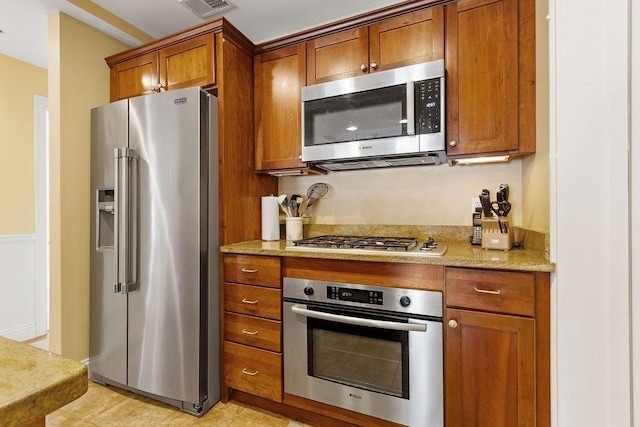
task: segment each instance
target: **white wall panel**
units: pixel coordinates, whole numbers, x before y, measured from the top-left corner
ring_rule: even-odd
[[[0,237],[0,335],[12,339],[22,341],[35,337],[35,235],[7,235]]]
[[[552,320],[553,426],[618,427],[631,425],[630,360],[629,199],[628,151],[629,147],[629,13],[631,2],[627,0],[551,0],[551,96],[552,240],[552,258],[557,264],[552,290],[553,312]]]

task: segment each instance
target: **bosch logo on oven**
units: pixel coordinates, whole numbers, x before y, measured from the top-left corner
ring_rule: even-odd
[[[362,398],[363,397],[353,393],[349,393],[349,396],[353,398],[361,400]]]

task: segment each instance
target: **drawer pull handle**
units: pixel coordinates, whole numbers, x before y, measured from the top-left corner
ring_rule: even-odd
[[[476,287],[474,287],[475,292],[494,295],[499,295],[501,294],[501,290],[491,290],[479,289]]]
[[[256,304],[258,303],[258,300],[248,300],[245,298],[243,298],[242,301],[242,303],[255,305]]]
[[[242,332],[243,334],[250,335],[257,335],[258,333],[258,331],[249,331],[245,329],[243,329]]]
[[[251,269],[243,268],[242,267],[241,272],[246,273],[254,273],[258,272],[258,269]]]
[[[245,368],[243,368],[242,373],[247,375],[254,376],[258,374],[258,371],[251,372],[249,371]]]

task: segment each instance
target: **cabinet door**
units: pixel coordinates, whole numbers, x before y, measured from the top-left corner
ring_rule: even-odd
[[[160,82],[166,90],[177,89],[186,87],[201,86],[215,83],[215,67],[213,34],[211,33],[159,50],[160,74]]]
[[[445,323],[445,416],[448,427],[479,426],[506,427],[518,426],[523,427],[535,425],[535,364],[534,323],[533,319],[463,310],[446,309]]]
[[[117,64],[111,68],[110,73],[111,102],[140,95],[147,93],[151,93],[155,88],[158,81],[158,55],[155,51]]]
[[[307,166],[300,161],[301,151],[301,88],[305,83],[305,45],[288,47],[256,56],[254,61],[256,170],[262,171],[299,168]]]
[[[315,84],[369,73],[369,36],[368,27],[361,27],[314,39],[307,43],[307,85]]]
[[[518,0],[460,0],[446,6],[446,21],[447,121],[448,155],[518,153],[518,76],[519,68],[518,45]]]
[[[406,14],[374,24],[369,27],[370,49],[370,68],[372,72],[385,70],[444,58],[444,8],[440,6]]]

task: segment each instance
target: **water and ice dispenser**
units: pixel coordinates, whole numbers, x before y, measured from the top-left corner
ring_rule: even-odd
[[[96,250],[113,250],[114,240],[114,216],[115,208],[114,189],[97,189],[96,206]]]

